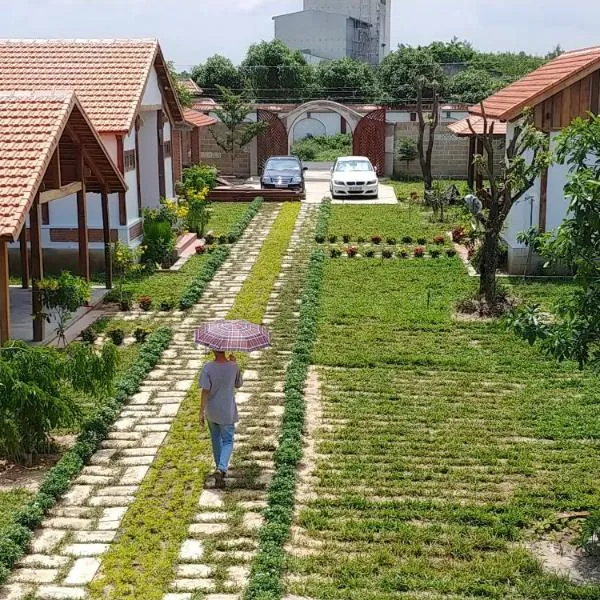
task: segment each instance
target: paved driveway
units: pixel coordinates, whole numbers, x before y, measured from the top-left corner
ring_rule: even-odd
[[[319,204],[325,196],[330,196],[329,183],[331,163],[313,163],[309,162],[304,164],[309,168],[305,173],[306,183],[306,203]],[[362,199],[334,200],[333,204],[358,205],[381,204],[397,204],[397,199],[393,187],[389,185],[380,184],[379,195],[379,199]]]

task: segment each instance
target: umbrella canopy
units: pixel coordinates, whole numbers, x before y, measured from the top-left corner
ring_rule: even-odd
[[[196,331],[195,338],[196,343],[206,346],[213,350],[225,352],[229,351],[250,352],[271,346],[270,334],[266,328],[246,321],[234,320],[225,320],[202,324]]]

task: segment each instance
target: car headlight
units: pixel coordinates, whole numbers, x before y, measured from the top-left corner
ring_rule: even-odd
[[[292,183],[301,183],[302,181],[302,180],[301,176],[294,176],[292,179]]]
[[[367,185],[373,185],[377,183],[377,180],[371,180],[373,181],[369,181],[368,180]]]
[[[336,180],[335,179],[333,183],[336,185],[339,185],[342,186],[346,184],[342,181]]]

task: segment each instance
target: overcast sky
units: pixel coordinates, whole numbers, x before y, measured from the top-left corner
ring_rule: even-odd
[[[197,63],[216,53],[224,54],[239,63],[251,43],[273,37],[272,15],[301,10],[303,0],[17,0],[1,0],[0,37],[23,38],[159,37],[164,53],[182,69]],[[523,50],[543,55],[558,43],[566,49],[600,44],[600,3],[596,0],[454,0],[392,0],[392,48],[399,43],[424,44],[434,40],[449,40],[454,36],[471,41],[475,47],[484,50]]]

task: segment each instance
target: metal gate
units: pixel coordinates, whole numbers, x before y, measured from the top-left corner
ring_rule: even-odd
[[[386,108],[380,108],[365,115],[359,122],[354,132],[353,139],[353,154],[359,156],[364,156],[368,157],[377,170],[380,176],[385,173],[385,148],[386,126]]]
[[[257,114],[258,120],[267,123],[267,127],[264,132],[259,135],[257,141],[257,148],[258,172],[262,174],[265,162],[270,156],[279,156],[288,154],[288,135],[287,130],[284,124],[274,112],[258,109]]]

